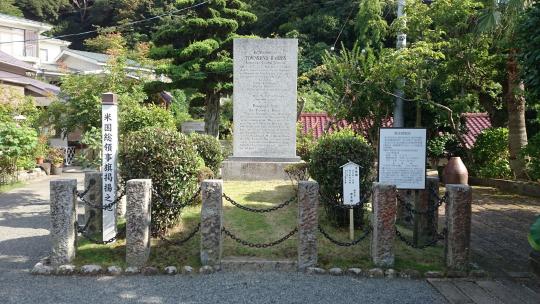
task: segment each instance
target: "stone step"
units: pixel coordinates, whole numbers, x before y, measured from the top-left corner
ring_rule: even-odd
[[[292,260],[270,260],[252,257],[224,257],[221,262],[221,271],[247,271],[251,272],[268,271],[289,272],[293,272],[297,271],[297,263]]]

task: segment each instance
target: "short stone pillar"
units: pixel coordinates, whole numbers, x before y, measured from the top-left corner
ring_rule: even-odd
[[[102,206],[102,194],[103,190],[102,183],[102,172],[86,172],[84,181],[85,189],[89,189],[84,198],[88,202],[95,206]],[[93,208],[85,204],[84,207],[85,215],[84,217],[87,224],[88,222],[88,227],[86,233],[89,235],[91,235],[98,240],[102,240],[102,232],[103,226],[102,213],[102,209]]]
[[[417,190],[417,193],[413,209],[419,212],[413,215],[414,219],[413,224],[413,243],[418,246],[420,246],[433,240],[438,234],[438,208],[435,209],[438,203],[439,181],[438,177],[427,177],[426,182],[426,190]],[[426,212],[432,210],[432,212]]]
[[[447,234],[445,242],[445,262],[448,269],[464,271],[469,268],[469,264],[471,251],[470,244],[471,233],[472,193],[472,189],[469,185],[455,184],[446,184],[447,197],[445,213],[446,219],[446,232]]]
[[[377,183],[373,183],[373,226],[371,246],[371,255],[373,264],[378,267],[392,267],[394,264],[394,251],[393,249],[396,232],[395,221],[396,223],[397,201],[397,195],[396,186],[387,184]]]
[[[134,179],[127,182],[126,187],[127,203],[126,226],[126,262],[128,266],[137,267],[145,266],[150,254],[150,238],[151,208],[152,184],[150,179]]]
[[[311,181],[300,181],[298,185],[298,266],[297,264],[299,270],[303,270],[309,267],[313,267],[317,265],[318,251],[317,252],[318,215],[319,193],[319,186],[317,182]]]
[[[202,266],[221,266],[222,250],[223,205],[222,201],[223,189],[223,184],[222,180],[206,180],[201,183],[202,200],[201,221],[201,225],[200,229],[201,237],[200,243],[201,247],[200,256]]]
[[[50,205],[51,227],[50,231],[52,246],[50,259],[53,266],[57,266],[71,263],[76,254],[76,239],[77,235],[76,222],[76,216],[77,202],[76,198],[77,184],[77,179],[59,179],[50,182]]]

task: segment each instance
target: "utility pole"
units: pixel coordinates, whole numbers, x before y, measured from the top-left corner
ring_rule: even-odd
[[[398,88],[395,92],[396,97],[395,102],[393,123],[393,127],[400,128],[404,127],[404,100],[403,102],[404,93],[402,89]],[[399,49],[406,48],[407,46],[406,44],[407,38],[405,33],[397,33],[397,39],[396,48]],[[405,6],[406,0],[397,0],[397,17],[399,18],[405,16]],[[399,82],[404,85],[404,80],[400,78]]]

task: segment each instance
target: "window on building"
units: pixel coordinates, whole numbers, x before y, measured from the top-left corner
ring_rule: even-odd
[[[2,42],[0,45],[0,50],[9,54],[13,56],[17,56],[21,57],[25,56],[25,30],[21,29],[17,29],[4,27],[0,27],[0,42]]]

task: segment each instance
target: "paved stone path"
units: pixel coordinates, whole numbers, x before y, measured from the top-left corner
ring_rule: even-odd
[[[32,182],[26,186],[0,195],[0,304],[15,303],[19,304],[30,303],[189,303],[398,303],[445,303],[444,299],[425,281],[393,279],[394,280],[358,279],[350,277],[314,276],[296,273],[218,273],[206,276],[147,276],[97,277],[58,277],[29,275],[28,270],[40,259],[49,253],[49,177]],[[83,174],[65,174],[61,178],[77,178],[79,182],[79,190],[83,188],[82,182]]]
[[[536,291],[540,292],[540,281],[532,279],[528,262],[528,256],[531,249],[527,239],[529,227],[540,213],[540,198],[528,197],[500,192],[494,188],[474,187],[473,193],[472,216],[472,233],[471,237],[473,253],[473,260],[496,277],[525,280],[529,279]]]

